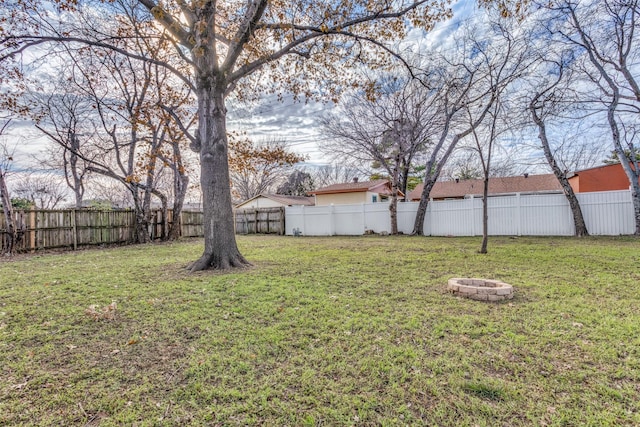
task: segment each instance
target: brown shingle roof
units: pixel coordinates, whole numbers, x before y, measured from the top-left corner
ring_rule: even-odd
[[[542,175],[530,175],[527,177],[521,176],[489,178],[489,194],[522,193],[562,191],[562,188],[554,174],[544,174]],[[447,181],[437,182],[432,189],[429,197],[434,199],[453,198],[462,198],[469,195],[480,196],[483,192],[483,180],[460,180],[459,182],[453,181]],[[424,184],[419,184],[414,190],[409,193],[409,200],[419,200],[423,189]]]
[[[388,181],[384,179],[371,181],[355,182],[336,184],[321,188],[310,192],[310,194],[331,194],[340,193],[363,192],[370,191],[375,189],[384,185],[388,186]]]

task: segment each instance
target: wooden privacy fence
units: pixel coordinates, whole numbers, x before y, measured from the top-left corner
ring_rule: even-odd
[[[66,210],[43,210],[15,211],[14,213],[19,233],[19,240],[16,248],[18,252],[67,247],[75,249],[83,246],[107,244],[128,244],[136,241],[136,222],[135,213],[130,210],[99,210],[70,209]],[[197,237],[203,235],[202,218],[202,212],[190,211],[182,211],[181,216],[181,235],[187,237]],[[152,239],[158,239],[164,237],[163,230],[164,219],[160,210],[155,210],[152,215],[149,227],[149,232]],[[2,249],[6,244],[6,232],[4,215],[0,211],[0,234],[2,238]],[[172,212],[168,211],[167,223],[171,224],[173,220]]]
[[[285,235],[285,207],[275,207],[273,208],[248,209],[238,210],[234,211],[236,234],[272,234]]]

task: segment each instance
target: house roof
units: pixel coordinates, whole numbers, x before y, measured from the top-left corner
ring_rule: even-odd
[[[384,190],[383,193],[390,193],[389,181],[381,178],[380,180],[344,183],[336,184],[321,188],[310,192],[310,193],[315,195],[324,194],[349,193],[360,192],[365,192],[369,191],[374,192],[381,192],[376,190]]]
[[[563,190],[554,174],[544,174],[540,175],[536,175],[489,178],[489,194],[522,193],[554,192]],[[437,182],[432,189],[429,197],[437,199],[448,198],[462,198],[469,195],[482,195],[483,191],[483,180],[479,179],[475,180],[445,181]],[[424,186],[424,184],[419,184],[414,190],[409,193],[409,200],[419,200]]]
[[[263,193],[251,198],[240,203],[235,207],[241,207],[241,206],[261,197],[269,199],[286,206],[301,205],[311,206],[315,205],[315,201],[313,197],[299,196],[282,195],[276,194]]]
[[[264,194],[263,196],[275,201],[285,204],[289,206],[295,205],[299,205],[314,206],[315,202],[313,197],[301,196],[296,196],[273,194]]]

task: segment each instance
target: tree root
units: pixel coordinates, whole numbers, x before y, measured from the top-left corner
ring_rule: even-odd
[[[189,270],[191,273],[199,271],[210,270],[225,270],[248,267],[252,265],[241,255],[239,253],[234,256],[226,256],[220,257],[213,254],[204,253],[199,259],[190,265]]]

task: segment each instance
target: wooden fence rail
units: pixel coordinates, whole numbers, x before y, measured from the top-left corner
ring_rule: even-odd
[[[90,245],[129,244],[136,241],[135,230],[135,213],[130,210],[108,210],[66,209],[68,210],[39,210],[15,211],[14,215],[19,233],[19,240],[15,250],[19,252],[58,248],[76,248]],[[182,211],[181,216],[181,235],[187,237],[197,237],[203,235],[203,217],[202,212],[192,211]],[[164,219],[160,210],[155,210],[152,214],[149,230],[152,239],[161,239],[166,231],[163,227]],[[2,242],[2,249],[6,248],[7,238],[4,215],[0,211],[0,235]],[[172,211],[168,211],[168,224],[172,224],[173,218]]]

